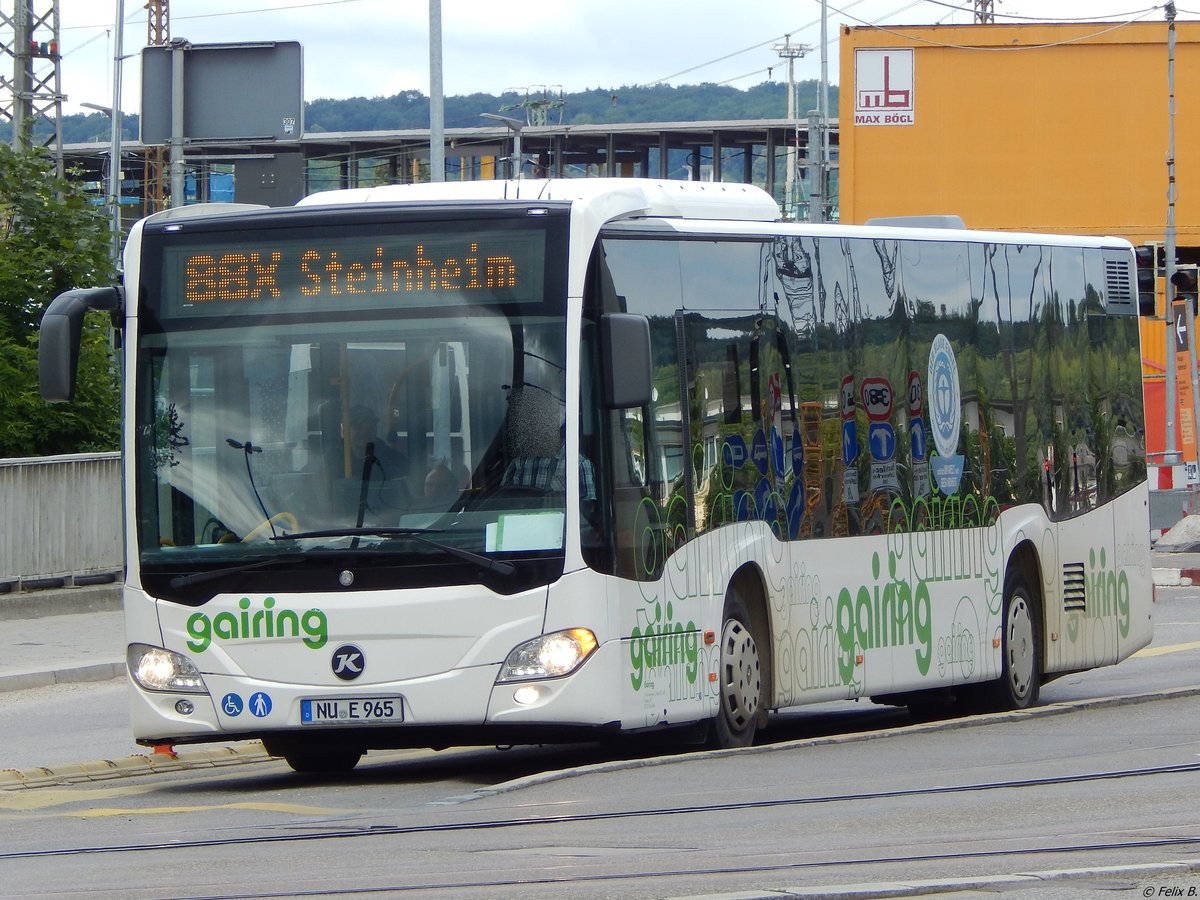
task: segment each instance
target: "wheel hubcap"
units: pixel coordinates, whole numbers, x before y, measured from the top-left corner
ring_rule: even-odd
[[[1009,609],[1007,639],[1007,658],[1010,681],[1015,697],[1024,698],[1029,692],[1033,676],[1035,650],[1034,646],[1032,616],[1028,603],[1022,595],[1012,597]]]
[[[749,630],[738,620],[730,620],[725,623],[722,638],[722,696],[723,710],[730,725],[737,731],[743,730],[751,723],[759,705],[761,690],[761,680],[759,660],[756,644]]]

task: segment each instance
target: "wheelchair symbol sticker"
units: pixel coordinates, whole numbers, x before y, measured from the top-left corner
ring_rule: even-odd
[[[230,717],[235,717],[241,714],[243,707],[243,702],[241,697],[235,693],[227,693],[222,699],[221,704],[223,712]]]

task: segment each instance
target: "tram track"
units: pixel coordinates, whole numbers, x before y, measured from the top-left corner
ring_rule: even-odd
[[[597,873],[574,871],[568,875],[526,873],[518,877],[387,883],[353,887],[320,887],[297,889],[194,894],[171,891],[169,900],[270,900],[274,898],[392,895],[418,892],[458,897],[469,891],[489,892],[511,889],[525,893],[532,889],[557,885],[629,885],[642,881],[654,892],[674,879],[731,877],[740,879],[743,886],[747,877],[829,870],[851,870],[937,863],[945,864],[1006,859],[1005,871],[1012,872],[1021,865],[1020,860],[1041,858],[1200,846],[1200,835],[1184,837],[1135,839],[1092,843],[1068,843],[917,854],[880,854],[786,862],[751,864],[741,861],[731,865]],[[1105,868],[1111,876],[1123,868],[1144,878],[1157,872],[1200,871],[1200,863],[1168,863]],[[854,893],[857,898],[903,896],[893,882],[877,893],[861,888]],[[1095,878],[1100,869],[1079,869],[1079,876],[1060,870],[1049,874],[1057,880],[1078,877]],[[371,830],[362,835],[394,834],[402,832]],[[810,898],[824,895],[818,888],[804,893]],[[743,888],[738,896],[752,896]],[[1029,875],[1046,879],[1046,873]],[[980,884],[992,879],[980,876]],[[845,896],[836,890],[831,896]],[[665,896],[657,892],[646,896]],[[964,879],[954,879],[961,886]]]
[[[864,792],[672,806],[648,806],[640,808],[553,815],[541,815],[409,825],[383,825],[290,832],[283,834],[262,834],[123,844],[49,848],[0,852],[0,862],[104,854],[127,854],[271,844],[515,829],[541,825],[562,826],[598,822],[727,813],[738,811],[914,798],[942,795],[1017,789],[1039,789],[1053,786],[1200,772],[1200,762],[1054,776]],[[1101,850],[1147,846],[1200,845],[1200,835],[1186,838],[1173,838],[1037,850],[1019,851],[1026,853],[1096,849]],[[904,862],[904,858],[884,858],[862,862]],[[952,854],[928,859],[959,858]]]
[[[1190,838],[1134,840],[1085,845],[1065,845],[927,854],[893,855],[772,864],[699,867],[651,872],[581,873],[559,876],[525,876],[517,878],[374,885],[368,887],[254,892],[239,891],[233,894],[171,894],[171,900],[270,900],[274,898],[358,896],[420,892],[443,892],[448,896],[457,896],[465,891],[494,891],[508,889],[527,891],[532,888],[571,884],[629,884],[635,881],[644,881],[656,885],[665,884],[669,879],[730,876],[744,879],[748,876],[819,870],[825,868],[866,867],[1023,857],[1042,857],[1052,854],[1100,853],[1129,850],[1200,845],[1200,836]],[[862,888],[854,893],[857,898],[902,896],[893,884],[876,894]],[[804,894],[811,899],[822,895],[818,889]],[[1178,869],[1177,865],[1165,865],[1164,870]],[[834,891],[832,896],[845,897],[844,893]],[[746,897],[751,895],[743,891],[738,896]],[[772,895],[787,896],[771,890]]]

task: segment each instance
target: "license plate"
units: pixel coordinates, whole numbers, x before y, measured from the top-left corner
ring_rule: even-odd
[[[368,722],[402,722],[404,718],[402,697],[388,697],[323,698],[305,699],[301,701],[301,724],[354,724]]]

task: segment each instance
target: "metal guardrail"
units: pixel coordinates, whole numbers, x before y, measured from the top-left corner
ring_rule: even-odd
[[[0,513],[4,520],[0,532],[0,592],[111,580],[123,568],[121,462],[117,452],[0,460]]]

